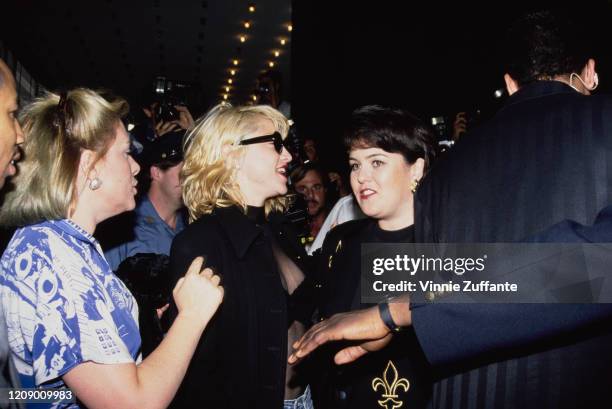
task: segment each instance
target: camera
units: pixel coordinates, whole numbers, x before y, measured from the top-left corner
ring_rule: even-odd
[[[451,139],[451,136],[449,128],[449,119],[445,116],[434,116],[436,117],[431,117],[430,122],[437,136],[438,142],[445,141]]]
[[[454,124],[456,119],[456,115],[440,115],[431,117],[430,122],[437,136],[438,144],[446,146],[460,136],[455,137],[454,132]],[[482,120],[482,114],[480,108],[467,111],[461,111],[458,113],[462,113],[465,120],[465,129],[468,131],[479,124]]]
[[[154,92],[156,97],[157,103],[155,110],[155,117],[157,121],[162,121],[166,122],[178,120],[181,114],[176,110],[175,106],[182,105],[186,105],[184,101],[180,96],[185,91],[190,88],[189,84],[176,81],[172,81],[160,76],[156,78],[154,86]]]
[[[172,103],[166,100],[159,103],[158,104],[155,111],[155,118],[159,121],[167,122],[177,120],[179,119],[179,113],[176,109]]]

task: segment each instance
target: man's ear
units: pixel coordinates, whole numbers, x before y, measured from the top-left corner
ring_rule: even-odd
[[[158,180],[161,178],[161,174],[162,172],[160,168],[156,166],[150,166],[150,171],[149,169],[151,181],[152,180]]]
[[[517,81],[512,78],[508,73],[504,73],[504,80],[506,85],[506,89],[508,93],[508,95],[511,95],[515,93],[520,88]]]
[[[585,86],[587,86],[589,91],[593,91],[597,86],[599,81],[597,73],[595,70],[595,60],[591,58],[587,61],[581,72],[581,77],[584,81]]]

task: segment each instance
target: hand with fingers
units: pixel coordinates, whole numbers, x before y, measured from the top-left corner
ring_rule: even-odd
[[[155,129],[155,133],[157,137],[158,138],[170,132],[180,129],[180,125],[175,121],[163,122],[165,121],[160,121],[156,123]]]
[[[467,116],[466,112],[459,112],[456,116],[453,125],[453,129],[452,140],[457,141],[467,130]]]
[[[169,309],[170,304],[168,303],[165,304],[165,305],[160,308],[157,308],[156,311],[157,318],[161,320],[161,317],[162,319],[164,313]]]
[[[219,285],[220,281],[220,277],[214,274],[210,268],[202,268],[204,261],[204,257],[196,257],[191,264],[185,276],[179,279],[173,291],[173,295],[179,314],[188,315],[192,317],[199,323],[206,325],[218,308],[223,299],[224,293],[223,287]]]
[[[194,124],[194,120],[190,112],[186,106],[182,105],[176,105],[175,108],[179,114],[179,118],[176,122],[180,128],[186,130],[191,128]]]
[[[369,352],[380,350],[390,342],[392,334],[380,317],[377,306],[366,309],[337,314],[326,320],[319,322],[303,335],[301,339],[293,345],[294,351],[287,360],[291,364],[297,363],[320,346],[328,342],[345,340],[358,342],[339,351],[335,356],[334,360],[336,364],[344,364],[352,362]]]

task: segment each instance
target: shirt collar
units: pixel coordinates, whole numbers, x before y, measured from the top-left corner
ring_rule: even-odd
[[[512,95],[508,99],[502,108],[503,110],[507,107],[524,101],[556,94],[580,94],[567,84],[560,81],[551,80],[547,81],[543,80],[533,82],[522,87]]]
[[[63,219],[50,221],[48,223],[53,226],[57,229],[70,235],[82,241],[90,243],[96,247],[99,247],[99,244],[95,237],[89,233],[84,229],[73,221],[69,219]]]
[[[175,234],[179,232],[184,229],[185,225],[184,220],[184,214],[182,210],[177,213],[176,226],[174,230],[163,220],[157,212],[155,208],[148,195],[143,195],[143,196],[138,205],[137,210],[137,215],[144,217],[153,217],[156,221],[162,225],[172,233]]]
[[[248,218],[238,206],[231,206],[229,207],[218,207],[214,209],[213,214],[217,216],[220,220],[238,257],[241,259],[245,256],[249,248],[258,236],[263,233],[263,229]]]

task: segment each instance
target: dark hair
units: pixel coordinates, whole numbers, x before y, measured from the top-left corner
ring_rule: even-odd
[[[512,24],[506,35],[504,47],[500,50],[503,54],[503,68],[520,86],[541,79],[549,79],[558,75],[569,74],[573,72],[579,73],[590,56],[587,47],[589,43],[584,29],[575,25],[568,16],[547,11],[540,11],[527,14]]]
[[[433,130],[425,123],[412,114],[404,110],[384,107],[376,105],[369,105],[358,108],[352,113],[349,124],[345,131],[344,144],[348,151],[355,148],[364,148],[377,147],[388,152],[402,154],[409,164],[415,163],[418,158],[423,158],[425,162],[425,168],[428,169],[435,155],[435,135]]]
[[[314,162],[308,162],[297,167],[292,171],[290,176],[293,184],[297,183],[303,179],[309,171],[314,171],[318,173],[325,187],[328,187],[329,183],[329,179],[327,173],[318,163]]]

